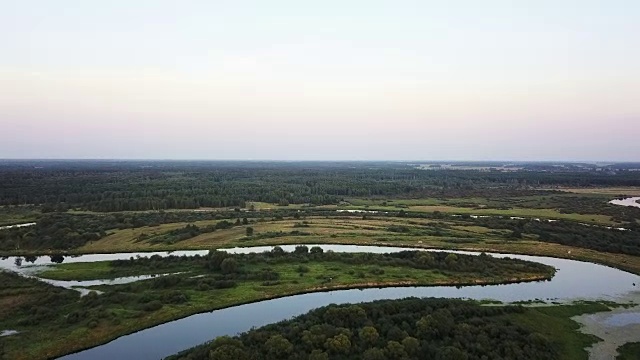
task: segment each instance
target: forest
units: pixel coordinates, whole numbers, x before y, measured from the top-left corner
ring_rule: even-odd
[[[208,344],[177,355],[173,359],[195,360],[250,359],[362,359],[366,360],[409,359],[471,360],[480,359],[559,359],[559,353],[553,340],[526,328],[509,319],[510,314],[526,312],[525,308],[514,306],[484,307],[472,302],[456,300],[408,298],[394,301],[379,301],[354,305],[332,305],[320,308],[290,320],[252,330],[235,337],[219,337]]]
[[[69,161],[65,162],[0,162],[0,205],[41,205],[44,212],[76,209],[106,212],[172,209],[189,209],[203,207],[244,207],[248,201],[282,204],[336,204],[346,197],[451,197],[494,196],[498,194],[515,196],[536,187],[563,186],[640,186],[640,181],[636,172],[623,169],[616,170],[597,168],[554,167],[545,169],[529,165],[522,170],[513,172],[462,170],[420,170],[413,164],[394,162],[329,163],[325,162],[276,163],[262,162],[98,162]]]

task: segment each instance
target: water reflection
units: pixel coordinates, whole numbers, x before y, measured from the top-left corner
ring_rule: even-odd
[[[613,314],[602,323],[609,326],[621,327],[634,324],[640,324],[640,313],[621,313],[617,314]]]
[[[640,208],[640,197],[629,197],[631,198],[619,199],[612,200],[608,203],[615,205],[624,206],[636,207]]]

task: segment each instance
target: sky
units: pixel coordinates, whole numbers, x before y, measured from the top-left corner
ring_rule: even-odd
[[[640,161],[640,0],[537,0],[367,1],[236,0],[232,1],[148,0],[0,0],[0,158],[178,159],[327,160],[503,160]]]

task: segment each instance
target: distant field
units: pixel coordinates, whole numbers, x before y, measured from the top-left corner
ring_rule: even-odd
[[[312,244],[317,243],[398,246],[504,252],[549,256],[596,262],[620,268],[640,274],[640,257],[622,254],[617,254],[539,241],[535,236],[526,234],[520,239],[507,239],[508,231],[491,229],[480,226],[468,226],[464,222],[401,218],[384,218],[364,220],[358,217],[334,218],[313,217],[301,220],[285,220],[258,222],[204,234],[171,244],[153,244],[135,239],[143,232],[160,234],[177,228],[184,227],[187,223],[167,224],[152,228],[115,230],[112,235],[81,247],[77,252],[88,253],[174,250],[196,250],[227,247],[290,244]],[[253,227],[255,232],[250,238],[245,235],[247,226]],[[215,223],[207,221],[195,223],[201,225]],[[399,229],[407,228],[406,232],[395,232]]]
[[[615,196],[619,195],[636,196],[640,196],[640,187],[596,187],[594,188],[559,188],[554,190],[558,190],[578,194],[599,194]]]
[[[108,249],[120,249],[116,251],[135,251],[141,248],[152,250],[156,245],[146,242],[142,242],[137,239],[144,234],[151,236],[163,234],[176,229],[182,228],[191,223],[183,222],[181,223],[169,223],[151,227],[147,226],[131,229],[120,229],[108,231],[109,235],[97,241],[87,243],[80,249],[84,252],[98,252],[111,251]],[[197,221],[192,223],[198,226],[212,225],[218,222],[216,219],[209,221]]]
[[[400,210],[420,212],[431,212],[438,211],[443,213],[452,214],[487,215],[537,218],[570,220],[588,223],[594,223],[607,225],[616,224],[609,215],[589,214],[563,213],[553,209],[518,208],[506,209],[459,207],[461,206],[433,205],[407,205],[399,207],[395,206],[363,205],[355,205],[353,206],[344,206],[345,209],[375,210],[396,212]],[[411,200],[406,203],[416,203],[420,200]],[[334,206],[325,206],[321,208],[337,208]],[[403,204],[405,201],[398,201],[398,204]]]

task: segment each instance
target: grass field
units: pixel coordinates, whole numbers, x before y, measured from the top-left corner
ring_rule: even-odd
[[[172,230],[183,228],[189,224],[194,224],[198,226],[204,226],[217,224],[218,220],[212,220],[208,221],[198,221],[191,223],[186,222],[162,224],[152,227],[147,226],[132,229],[112,230],[108,231],[108,236],[97,241],[88,243],[82,247],[82,252],[111,252],[103,246],[108,243],[110,247],[116,248],[123,252],[130,251],[134,251],[141,248],[136,243],[143,243],[146,249],[151,250],[155,247],[161,247],[147,242],[141,242],[137,240],[141,235],[145,234],[151,237],[157,235],[164,234]]]
[[[597,194],[613,196],[623,195],[628,196],[640,196],[640,187],[594,187],[592,188],[561,188],[555,189],[562,191],[579,194]]]
[[[516,208],[504,209],[487,208],[477,207],[478,208],[443,205],[409,205],[400,207],[376,205],[369,205],[349,206],[344,208],[366,210],[391,211],[395,212],[402,210],[416,212],[439,212],[449,214],[459,214],[497,216],[518,217],[551,219],[561,219],[581,222],[608,225],[616,224],[609,215],[591,214],[563,213],[555,209]],[[327,206],[324,208],[334,208]]]
[[[595,303],[585,303],[583,304],[535,307],[530,307],[524,314],[515,314],[511,316],[515,321],[527,327],[533,331],[538,332],[544,335],[555,343],[563,360],[583,360],[588,358],[588,352],[584,349],[600,339],[593,336],[584,334],[578,331],[579,325],[570,318],[583,314],[601,312],[610,310],[605,304]]]

